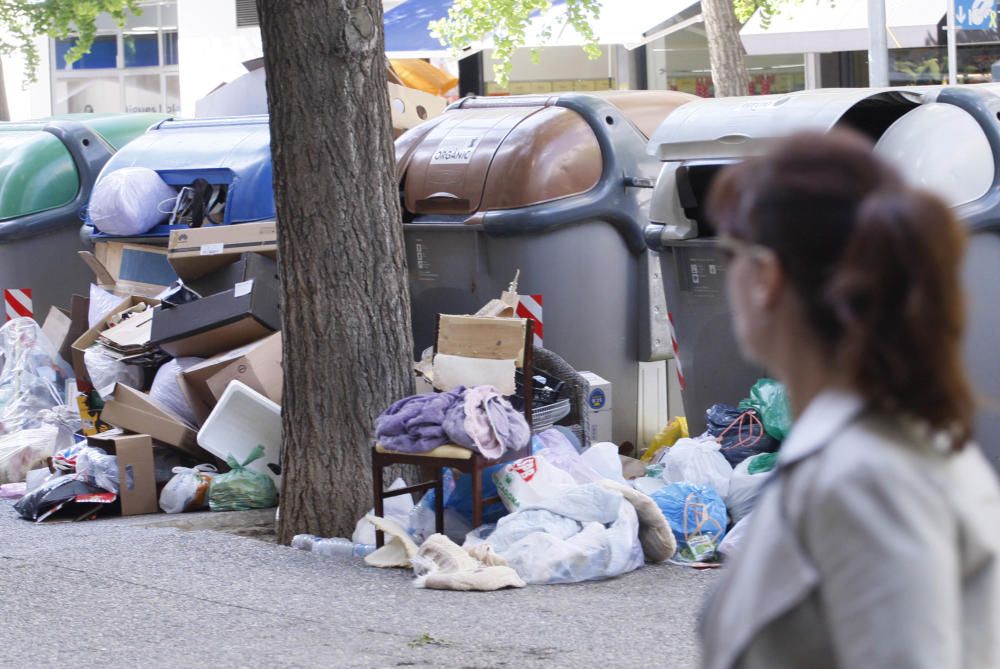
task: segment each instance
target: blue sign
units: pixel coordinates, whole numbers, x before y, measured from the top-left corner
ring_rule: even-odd
[[[602,389],[599,388],[592,391],[589,397],[589,404],[592,410],[599,410],[603,408],[606,402],[606,395]]]
[[[996,0],[955,0],[955,24],[957,29],[968,30],[995,30],[997,26],[996,13]]]

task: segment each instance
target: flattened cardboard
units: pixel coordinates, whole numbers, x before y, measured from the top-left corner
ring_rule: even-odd
[[[61,353],[72,328],[72,319],[70,313],[52,305],[42,325],[42,331],[55,349]]]
[[[275,257],[277,249],[277,227],[275,221],[260,222],[179,230],[171,231],[168,247],[168,260],[178,275],[186,282],[201,278],[234,262],[242,253],[253,252]]]
[[[194,356],[209,357],[252,343],[280,329],[280,317],[277,294],[273,286],[255,283],[237,297],[235,289],[186,304],[170,308],[159,308],[154,312],[152,342],[174,357]]]
[[[106,403],[101,415],[101,420],[130,432],[150,435],[153,439],[175,448],[202,461],[210,461],[211,456],[197,445],[197,432],[181,418],[146,394],[119,383],[115,385],[111,396]]]
[[[105,450],[108,454],[117,456],[120,490],[118,495],[121,505],[121,515],[126,516],[155,513],[159,512],[152,438],[147,434],[116,435],[96,435],[88,437],[88,444]]]
[[[276,259],[261,254],[248,252],[233,257],[233,262],[211,273],[199,278],[188,281],[186,285],[203,297],[214,295],[232,289],[236,284],[249,280],[272,283],[277,291],[278,280]]]
[[[132,296],[124,301],[96,325],[85,332],[75,340],[72,346],[72,365],[78,381],[82,381],[88,386],[92,385],[84,360],[84,354],[87,348],[97,342],[102,332],[107,329],[110,318],[139,304],[146,304],[154,307],[160,304],[158,300],[150,298],[136,296]]]
[[[178,386],[201,424],[205,421],[231,381],[238,380],[276,403],[280,404],[282,393],[282,352],[280,331],[244,347],[221,354],[190,367],[178,374]]]

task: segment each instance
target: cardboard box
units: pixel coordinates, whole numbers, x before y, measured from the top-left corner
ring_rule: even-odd
[[[243,253],[234,257],[234,262],[200,278],[190,280],[186,285],[203,297],[214,295],[232,289],[237,284],[249,280],[272,283],[276,292],[278,285],[277,264],[275,259],[259,253]]]
[[[280,329],[280,313],[278,307],[278,296],[273,286],[255,281],[240,283],[233,289],[186,304],[168,308],[160,307],[154,312],[152,342],[174,357],[192,356],[209,357],[252,343]]]
[[[119,383],[115,385],[113,392],[107,401],[101,414],[101,419],[105,422],[133,433],[148,435],[157,441],[173,447],[203,462],[212,462],[212,456],[197,445],[197,432],[181,418],[146,394]]]
[[[200,423],[205,421],[231,381],[238,380],[277,404],[281,404],[282,388],[282,363],[281,333],[277,332],[252,344],[219,355],[186,369],[178,375],[178,384]]]
[[[73,340],[67,341],[72,328],[72,320],[70,312],[52,305],[42,325],[42,331],[57,352],[62,356],[64,346],[68,347],[71,346]],[[70,358],[63,358],[67,360]]]
[[[393,130],[397,137],[405,131],[443,113],[448,103],[444,98],[422,91],[389,82],[388,86]]]
[[[82,251],[78,254],[95,274],[97,285],[115,294],[125,296],[134,295],[154,297],[177,280],[177,275],[167,260],[167,249],[148,245],[101,241],[96,243],[94,253]]]
[[[92,383],[84,361],[84,354],[87,348],[97,342],[102,332],[108,328],[109,319],[139,304],[144,304],[154,307],[159,305],[159,301],[151,298],[132,296],[124,301],[96,325],[88,330],[74,341],[72,348],[72,364],[78,380],[90,386]]]
[[[171,231],[168,247],[168,259],[178,276],[186,282],[200,278],[220,269],[233,262],[242,254],[248,252],[261,253],[275,258],[277,247],[277,227],[274,221],[259,222],[178,230]]]
[[[117,456],[120,490],[118,495],[121,505],[121,515],[126,516],[155,513],[159,512],[152,438],[145,434],[135,434],[131,435],[106,433],[88,437],[88,445],[104,449],[108,454]]]
[[[590,412],[589,420],[590,424],[590,438],[592,442],[609,442],[613,440],[612,392],[612,383],[592,372],[581,372],[581,376],[586,380],[589,386],[588,397],[588,408]]]

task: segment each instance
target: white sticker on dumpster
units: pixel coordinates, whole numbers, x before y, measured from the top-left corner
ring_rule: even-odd
[[[468,164],[471,160],[481,138],[466,136],[450,136],[442,139],[431,159],[431,164]]]
[[[206,256],[222,254],[224,250],[224,243],[214,243],[212,244],[203,244],[200,248],[200,256]]]
[[[234,297],[239,297],[250,294],[252,290],[254,282],[253,278],[245,281],[234,284]]]

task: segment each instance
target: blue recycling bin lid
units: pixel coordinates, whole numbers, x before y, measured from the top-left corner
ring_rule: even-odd
[[[166,183],[179,189],[201,178],[214,185],[226,185],[228,189],[223,224],[236,224],[273,219],[275,215],[268,117],[264,115],[252,116],[163,121],[127,145],[107,162],[96,183],[116,170],[128,167],[145,167],[156,171]],[[160,224],[142,237],[165,237],[174,229],[186,228],[186,225]],[[93,238],[113,238],[96,231]]]

